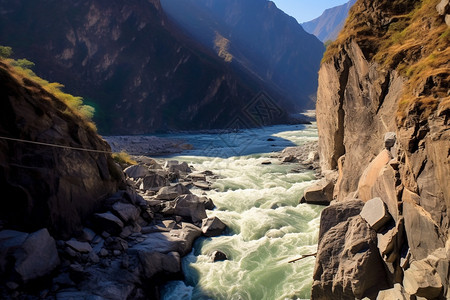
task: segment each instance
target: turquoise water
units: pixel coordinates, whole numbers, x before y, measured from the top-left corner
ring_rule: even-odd
[[[224,236],[209,238],[201,238],[196,241],[193,251],[183,259],[182,264],[186,280],[171,282],[163,289],[163,300],[196,299],[309,299],[314,263],[314,256],[294,263],[287,262],[302,255],[316,252],[321,207],[298,203],[304,189],[315,180],[313,172],[292,173],[297,164],[281,164],[280,160],[274,157],[273,151],[279,151],[288,146],[298,145],[317,140],[317,129],[314,124],[306,126],[275,126],[235,133],[219,134],[198,134],[176,136],[194,145],[194,149],[172,159],[186,161],[198,171],[209,170],[220,177],[214,182],[212,190],[205,193],[216,204],[216,209],[208,212],[208,216],[217,216],[229,227]],[[228,256],[228,260],[213,263],[209,255],[216,250],[222,251]],[[206,192],[199,190],[191,190],[200,196]],[[266,161],[271,161],[271,165],[262,165]]]

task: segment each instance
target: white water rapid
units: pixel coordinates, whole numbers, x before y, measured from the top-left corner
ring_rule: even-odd
[[[319,218],[322,207],[303,204],[298,204],[304,189],[315,180],[313,170],[297,173],[291,171],[299,166],[293,163],[281,163],[280,159],[275,157],[273,151],[279,151],[288,146],[299,145],[317,140],[317,127],[313,125],[272,126],[259,129],[246,130],[238,133],[180,135],[176,137],[193,144],[195,149],[170,159],[185,161],[199,171],[209,170],[221,177],[213,183],[212,190],[206,192],[207,197],[211,198],[216,206],[215,210],[207,212],[209,216],[217,216],[229,227],[224,236],[210,238],[201,238],[196,241],[193,251],[183,259],[182,263],[185,281],[174,281],[166,285],[162,292],[163,300],[214,299],[309,299],[315,257],[310,257],[294,263],[287,262],[302,255],[316,252]],[[213,263],[209,254],[219,249],[228,256],[228,260]],[[192,189],[193,193],[200,195],[205,191]]]

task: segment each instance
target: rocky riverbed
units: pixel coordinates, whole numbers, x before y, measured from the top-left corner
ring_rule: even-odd
[[[159,287],[168,280],[182,279],[181,266],[181,258],[190,252],[194,241],[201,236],[210,237],[220,235],[226,229],[226,225],[217,217],[209,217],[207,212],[215,207],[211,199],[200,196],[198,191],[211,189],[212,183],[220,177],[210,171],[199,172],[185,162],[157,159],[140,155],[132,157],[139,163],[122,170],[128,186],[105,200],[97,212],[85,221],[85,228],[76,236],[67,240],[55,240],[45,228],[32,233],[27,233],[10,230],[0,230],[0,265],[1,277],[0,296],[4,299],[20,298],[63,299],[79,299],[83,298],[104,299],[150,299],[159,297]],[[292,172],[299,172],[303,170],[318,170],[317,151],[317,143],[313,142],[297,147],[290,147],[279,153],[274,153],[272,157],[278,159],[278,164],[292,164]],[[211,262],[227,259],[226,255],[218,250],[211,254]],[[182,141],[163,140],[161,144],[183,145]],[[135,154],[148,154],[149,147],[138,148]],[[142,140],[148,142],[148,138]]]

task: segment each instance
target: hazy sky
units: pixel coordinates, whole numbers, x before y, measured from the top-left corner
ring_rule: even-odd
[[[295,17],[299,23],[309,21],[321,15],[325,9],[340,5],[348,2],[348,0],[271,0],[277,4],[278,9],[279,8],[289,15]]]

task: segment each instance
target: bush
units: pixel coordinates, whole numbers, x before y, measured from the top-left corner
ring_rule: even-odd
[[[1,46],[0,47],[0,57],[5,58],[9,58],[13,53],[12,49],[11,47]]]

